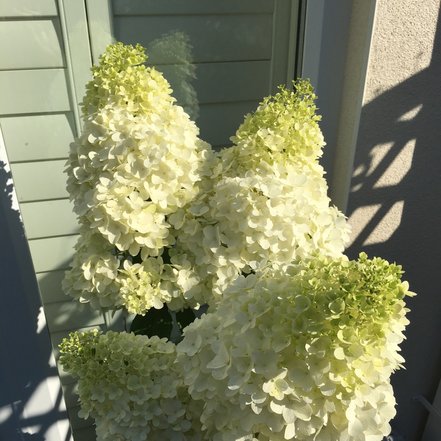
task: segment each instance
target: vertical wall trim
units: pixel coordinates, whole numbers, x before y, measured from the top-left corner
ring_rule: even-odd
[[[321,50],[322,35],[324,16],[325,4],[325,0],[315,0],[313,1],[306,1],[305,10],[304,15],[305,13],[303,36],[303,45],[301,67],[301,75],[308,78],[316,89],[318,85]]]
[[[87,23],[87,17],[84,0],[58,0],[59,11],[66,57],[67,75],[70,86],[70,90],[75,121],[78,135],[80,133],[82,125],[80,103],[83,97],[86,83],[90,80],[90,68],[92,64],[89,41],[89,33]]]
[[[275,0],[274,5],[272,31],[272,53],[270,74],[269,81],[269,90],[273,93],[277,92],[279,85],[286,85],[289,87],[294,77],[296,60],[297,37],[298,21],[299,0]]]
[[[86,4],[90,36],[90,43],[92,50],[92,56],[93,64],[97,64],[99,60],[99,56],[105,51],[106,47],[114,41],[113,32],[113,15],[110,0],[86,0]]]
[[[331,192],[330,196],[334,203],[344,212],[347,208],[360,119],[363,101],[366,78],[376,10],[376,0],[354,0],[352,10],[349,39],[345,69],[342,100],[341,104],[335,156],[333,163],[333,178],[330,184]]]
[[[289,33],[289,46],[288,50],[287,71],[287,77],[288,81],[295,79],[297,68],[297,62],[299,58],[299,54],[297,52],[299,46],[298,41],[300,37],[299,32],[301,28],[301,0],[293,0],[291,6],[291,21]]]
[[[296,43],[294,65],[294,78],[302,77],[303,73],[303,64],[304,52],[305,34],[306,16],[307,4],[307,0],[299,0],[298,7],[297,23],[296,30],[297,28]]]

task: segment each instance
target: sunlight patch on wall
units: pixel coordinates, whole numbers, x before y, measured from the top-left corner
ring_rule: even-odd
[[[351,216],[349,220],[352,230],[350,246],[361,236],[367,233],[367,237],[363,240],[362,246],[374,245],[388,241],[399,227],[401,223],[404,205],[404,201],[399,201],[394,203],[385,216],[378,220],[370,233],[366,231],[368,225],[375,217],[382,206],[381,204],[370,205],[357,208]]]
[[[0,164],[4,169],[6,173],[10,174],[11,172],[7,155],[3,136],[2,131],[0,126]],[[18,200],[13,183],[11,176],[6,183],[6,188],[12,187],[12,192],[8,196],[11,200],[11,209],[18,212],[21,220],[22,221],[20,212],[19,207]]]
[[[367,176],[371,175],[383,161],[387,155],[394,145],[394,142],[379,144],[372,148],[370,153],[371,161],[367,172]]]
[[[381,207],[381,204],[377,204],[375,205],[370,205],[357,208],[349,218],[349,223],[351,226],[351,238],[349,246],[351,246],[354,242],[366,228],[368,224],[376,214]]]
[[[10,419],[13,414],[13,409],[11,404],[7,404],[0,407],[0,424],[4,424],[5,423]]]
[[[51,426],[44,429],[44,439],[51,440],[62,440],[71,441],[69,423],[64,414],[66,410],[62,394],[58,376],[46,377],[46,381],[40,383],[36,386],[23,411],[23,417],[24,421],[33,421],[36,423],[21,427],[23,435],[35,435],[41,433],[43,420],[44,416],[55,412],[59,412],[59,417]]]
[[[400,116],[397,120],[397,122],[404,122],[413,120],[419,113],[421,110],[423,106],[423,104],[420,104],[418,105],[409,111]]]
[[[394,204],[383,218],[379,222],[371,234],[367,238],[362,245],[364,246],[387,242],[392,236],[399,227],[401,223],[404,205],[404,201],[399,201]]]
[[[413,140],[408,141],[387,168],[380,178],[378,179],[373,188],[382,188],[386,187],[395,186],[399,184],[408,173],[411,169],[413,156],[415,151],[416,139],[411,139]]]

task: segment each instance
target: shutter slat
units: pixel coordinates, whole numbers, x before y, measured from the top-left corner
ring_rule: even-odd
[[[182,14],[186,15],[191,14],[219,14],[242,13],[271,13],[274,8],[274,0],[211,0],[148,0],[132,0],[129,2],[126,0],[113,0],[113,4],[112,8],[115,15],[137,15]]]
[[[63,171],[65,167],[66,160],[56,160],[52,161],[30,162],[11,164],[12,173],[19,202],[28,202],[40,200],[59,199],[69,197],[66,188],[66,176]]]
[[[63,67],[64,63],[62,45],[62,41],[60,24],[58,19],[46,19],[44,20],[26,20],[0,21],[0,41],[8,41],[8,44],[0,44],[0,70]]]
[[[195,65],[195,77],[194,81],[189,75],[185,76],[185,65],[168,65],[158,66],[157,69],[162,72],[174,91],[173,95],[175,96],[180,104],[188,104],[188,89],[194,87],[196,94],[197,101],[202,104],[205,103],[216,103],[240,101],[258,100],[267,93],[270,79],[270,63],[267,61],[256,61],[252,62],[236,62],[199,64]]]
[[[28,239],[43,238],[42,237],[68,235],[78,233],[79,228],[78,223],[72,210],[73,204],[67,199],[60,199],[62,200],[44,201],[25,203],[21,203],[21,211],[25,227],[26,234]]]
[[[68,91],[68,86],[66,80],[66,75],[64,69],[44,69],[40,70],[0,71],[0,114],[4,115],[19,114],[26,114],[52,112],[62,112],[70,110]]]
[[[57,16],[57,11],[56,0],[35,0],[4,0],[0,2],[0,17],[4,18],[9,17],[27,17],[50,16]]]
[[[234,135],[240,124],[243,120],[244,115],[256,109],[258,102],[237,102],[239,103],[211,104],[202,105],[200,108],[200,116],[198,122],[201,128],[201,138],[215,146],[231,145],[229,138]]]
[[[53,333],[73,329],[82,328],[104,324],[104,318],[99,312],[92,310],[89,304],[80,303],[72,301],[62,302],[45,305],[45,313],[49,329]]]
[[[47,160],[54,159],[67,158],[69,151],[69,145],[73,141],[75,130],[73,114],[70,112],[60,114],[38,115],[0,118],[0,123],[6,145],[14,146],[9,151],[9,159],[11,163],[19,161]]]
[[[65,301],[70,298],[63,292],[61,285],[64,277],[65,271],[60,269],[59,271],[55,271],[39,273],[37,274],[37,278],[39,289],[43,304]]]
[[[68,236],[49,238],[30,240],[29,243],[30,250],[36,272],[43,272],[66,269],[69,265],[73,255],[74,247],[79,236],[75,235],[73,236]]]
[[[189,42],[192,47],[192,59],[187,61],[195,63],[202,62],[214,62],[256,60],[267,60],[271,58],[272,38],[272,14],[264,15],[235,15],[217,16],[213,15],[201,16],[145,16],[115,17],[114,23],[115,35],[117,40],[133,44],[139,43],[147,48],[154,40],[168,35],[172,32],[177,39],[176,47],[182,44],[179,39],[182,34],[189,38]],[[149,60],[153,64],[159,64],[153,57]]]

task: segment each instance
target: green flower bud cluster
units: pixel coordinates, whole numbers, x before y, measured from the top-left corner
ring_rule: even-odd
[[[231,166],[236,173],[238,169],[244,172],[260,168],[264,165],[271,166],[275,163],[315,163],[322,154],[322,148],[325,144],[323,136],[318,124],[321,118],[316,112],[315,95],[309,80],[299,79],[293,83],[294,91],[280,85],[278,93],[263,100],[255,112],[245,116],[245,120],[231,139],[236,146],[224,153],[224,161]]]
[[[155,105],[174,101],[170,94],[171,90],[169,85],[162,75],[153,68],[142,65],[148,60],[142,45],[130,46],[119,42],[109,46],[99,60],[99,65],[91,67],[93,78],[86,86],[86,93],[82,105],[83,114],[87,116],[94,114],[108,105],[119,107],[125,107],[134,114],[144,114],[152,111]],[[161,91],[161,98],[157,99],[152,92],[152,87]]]
[[[92,416],[95,420],[98,441],[141,441],[150,440],[197,441],[201,439],[201,431],[200,424],[195,416],[199,412],[196,403],[191,403],[175,363],[175,345],[157,337],[135,336],[134,334],[110,332],[103,334],[96,330],[83,333],[72,333],[68,339],[64,339],[60,346],[60,362],[66,370],[79,379],[78,392],[81,405],[80,417],[86,418]]]

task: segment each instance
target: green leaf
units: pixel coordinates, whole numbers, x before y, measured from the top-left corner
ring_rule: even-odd
[[[180,327],[181,331],[187,326],[194,321],[196,317],[193,310],[189,308],[185,309],[183,309],[183,310],[176,313],[176,319]]]
[[[145,315],[137,315],[131,324],[130,331],[138,335],[145,335],[151,337],[156,335],[161,338],[165,337],[169,339],[173,325],[172,318],[166,305],[160,309],[151,308]]]

